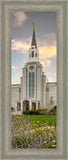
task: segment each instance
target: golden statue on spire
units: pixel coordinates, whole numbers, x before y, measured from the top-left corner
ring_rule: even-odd
[[[35,28],[36,24],[32,23],[33,25],[33,30],[35,30]]]

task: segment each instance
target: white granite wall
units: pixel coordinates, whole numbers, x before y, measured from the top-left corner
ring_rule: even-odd
[[[21,81],[21,85],[20,83],[21,89],[21,100],[23,97],[23,77],[21,77],[20,79]]]
[[[53,95],[53,98],[54,102],[55,102],[53,106],[57,105],[57,88],[56,83],[47,83],[46,85],[45,80],[46,79],[45,74],[42,79],[43,80],[42,83],[43,81],[42,86],[43,87],[42,90],[43,89],[41,93],[41,85],[40,86],[41,82],[41,79],[40,68],[39,71],[37,75],[37,99],[40,100],[41,108],[45,108],[50,109],[51,107],[49,103],[50,101],[50,99]],[[21,102],[21,109],[22,111],[23,103],[23,96],[22,98],[23,94],[23,87],[22,89],[23,84],[22,81],[23,83],[23,76],[21,79],[21,85],[17,84],[19,85],[12,85],[11,92],[11,106],[15,108],[16,111],[17,103],[18,101]],[[40,78],[40,80],[38,80],[38,75]],[[41,96],[43,99],[42,100],[44,101],[41,101]]]
[[[45,109],[46,107],[46,76],[44,74],[42,77],[42,84],[43,88],[42,93],[42,100],[43,98],[42,108]]]
[[[51,107],[49,104],[51,96],[52,98],[53,96],[54,104],[53,106],[57,105],[57,87],[56,83],[47,83],[47,89],[50,91],[47,91],[46,96],[47,102],[47,106],[48,108]]]
[[[26,98],[26,87],[27,89],[26,82],[26,68],[23,68],[23,98]]]
[[[48,108],[49,110],[50,106],[50,103],[49,105],[50,99],[52,96],[54,101],[54,106],[57,105],[57,87],[56,83],[52,82],[54,83],[49,83],[46,76],[43,74],[42,76],[42,68],[40,64],[38,64],[37,70],[36,67],[37,64],[34,64],[35,80],[35,96],[36,97],[32,98],[32,101],[33,99],[36,103],[38,99],[40,102],[40,107],[44,109],[44,108]],[[28,99],[30,102],[31,100],[29,97],[29,66],[31,65],[28,65],[26,70],[26,68],[23,69],[23,77],[19,78],[21,79],[21,84],[13,85],[12,84],[11,93],[11,107],[12,105],[15,109],[16,110],[18,100],[20,103],[21,101],[21,109],[22,111],[23,104],[23,100]],[[30,108],[31,110],[31,107]]]
[[[41,68],[37,68],[37,99],[40,100],[41,100]]]
[[[27,66],[27,100],[29,97],[29,66]]]
[[[11,90],[11,105],[14,109],[15,107],[15,111],[17,106],[17,101],[19,101],[20,96],[19,91],[20,85],[19,84],[17,85],[12,85]]]

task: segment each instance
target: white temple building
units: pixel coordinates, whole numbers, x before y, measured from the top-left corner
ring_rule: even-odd
[[[38,50],[36,41],[35,32],[35,24],[33,24],[33,33],[31,46],[29,50],[29,57],[28,62],[27,62],[22,70],[22,75],[20,84],[12,84],[11,89],[11,105],[14,109],[16,114],[21,113],[23,112],[21,111],[30,110],[47,109],[51,108],[50,107],[50,98],[52,97],[54,101],[54,105],[53,106],[57,105],[57,87],[56,82],[48,82],[48,78],[47,77],[44,73],[43,71],[43,67],[39,60],[39,48]]]

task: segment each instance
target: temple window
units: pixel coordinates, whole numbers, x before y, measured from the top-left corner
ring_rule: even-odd
[[[34,51],[32,51],[32,57],[34,57]]]
[[[36,58],[37,57],[37,53],[35,53]]]

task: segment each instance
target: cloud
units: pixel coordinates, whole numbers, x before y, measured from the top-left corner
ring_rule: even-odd
[[[13,82],[11,83],[16,84],[20,84],[20,78],[13,80]]]
[[[40,46],[39,49],[39,54],[40,58],[44,59],[54,57],[52,56],[56,56],[56,46],[46,46],[46,43],[44,46]]]
[[[50,81],[53,81],[53,78],[52,77],[48,77],[49,82]]]
[[[39,49],[39,58],[43,60],[46,59],[51,58],[55,56],[55,58],[57,53],[56,44],[56,35],[53,33],[49,34],[45,35],[47,36],[43,36],[46,38],[42,40],[39,39],[37,40]],[[12,50],[16,50],[23,54],[26,54],[28,52],[31,45],[31,41],[32,39],[33,38],[29,37],[26,39],[27,38],[20,40],[13,39],[12,42]],[[47,66],[48,64],[48,63],[51,61],[47,61]]]
[[[27,53],[30,47],[30,43],[25,42],[27,41],[19,40],[12,40],[12,50],[15,50],[21,52],[23,54]]]
[[[27,19],[27,17],[24,12],[18,11],[19,12],[14,12],[13,15],[14,19],[13,20],[13,25],[16,26],[21,26]]]
[[[19,71],[19,68],[18,67],[12,66],[12,69],[16,71]]]
[[[44,35],[44,39],[45,39],[47,45],[53,45],[54,46],[55,45],[56,47],[56,33],[52,33]]]
[[[40,59],[40,63],[44,66],[42,67],[45,68],[45,62],[41,60]]]
[[[26,40],[14,40],[16,39],[12,40],[12,45],[11,46],[12,50],[14,50],[18,51],[23,54],[26,54],[28,52],[31,45],[30,42],[30,38]],[[39,49],[39,55],[40,59],[44,59],[42,60],[49,58],[54,57],[52,56],[56,56],[56,46],[46,46],[46,43],[44,46],[40,46]]]
[[[56,57],[57,52],[56,41],[56,34],[54,33],[50,33],[52,34],[47,34],[42,37],[40,38],[42,39],[38,39],[37,43],[38,41],[39,52],[39,56],[41,59],[45,59],[50,58],[54,56]]]
[[[40,37],[38,38],[40,39],[37,39],[38,46],[45,46],[43,45],[50,46],[56,46],[56,33],[51,33],[49,34],[44,34],[44,36]]]
[[[51,63],[51,60],[49,60],[47,59],[46,61],[46,65],[48,68]]]
[[[20,78],[16,80],[16,82],[21,83]]]
[[[51,60],[50,59],[42,60],[40,58],[40,62],[43,66],[43,68],[44,70],[50,66],[51,62]]]

